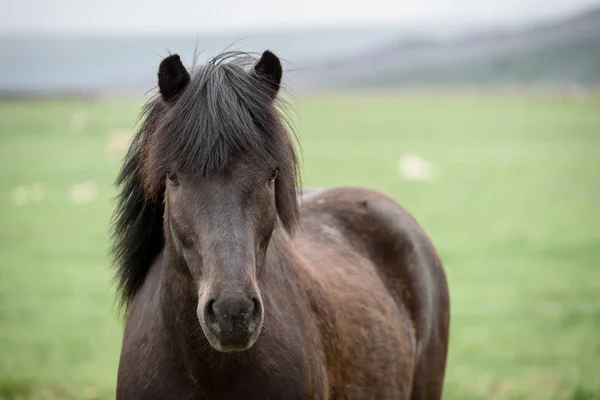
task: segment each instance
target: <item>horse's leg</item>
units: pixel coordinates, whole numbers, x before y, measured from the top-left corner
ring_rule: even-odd
[[[440,341],[436,342],[430,341],[428,345],[423,349],[417,362],[413,384],[413,388],[411,396],[411,400],[438,400],[442,399],[446,361],[447,344]]]

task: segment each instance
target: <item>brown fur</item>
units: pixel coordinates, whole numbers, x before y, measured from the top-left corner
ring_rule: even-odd
[[[310,192],[298,209],[295,184],[295,158],[289,147],[289,138],[279,123],[263,127],[265,137],[256,136],[256,141],[265,141],[272,150],[259,157],[249,149],[228,154],[225,149],[216,161],[223,165],[197,175],[163,154],[174,147],[159,144],[181,129],[167,130],[164,113],[177,113],[178,101],[192,101],[189,87],[200,83],[171,73],[183,73],[176,59],[162,72],[160,114],[150,121],[131,154],[123,173],[130,179],[122,198],[120,242],[122,290],[128,309],[117,387],[117,399],[276,399],[295,400],[440,399],[442,395],[449,333],[449,297],[443,266],[429,238],[415,220],[391,198],[370,189],[345,187]],[[265,53],[253,71],[267,74],[263,111],[253,108],[255,121],[271,121],[271,102],[282,76],[278,59],[271,53]],[[226,313],[213,324],[213,305],[220,302]],[[156,250],[151,263],[139,263],[140,255],[145,260]],[[164,164],[150,167],[143,162],[151,159]],[[249,299],[255,299],[252,311],[244,311]],[[234,86],[236,97],[247,88]],[[209,135],[214,128],[199,133]],[[234,130],[229,142],[236,140]],[[228,117],[224,113],[216,122]]]

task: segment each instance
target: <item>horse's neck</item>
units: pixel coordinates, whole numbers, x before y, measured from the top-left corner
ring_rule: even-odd
[[[191,333],[200,328],[196,312],[197,304],[197,296],[194,290],[194,284],[191,276],[181,261],[171,256],[168,251],[165,250],[160,291],[160,307],[161,319],[168,336],[173,340],[179,349],[184,349]]]

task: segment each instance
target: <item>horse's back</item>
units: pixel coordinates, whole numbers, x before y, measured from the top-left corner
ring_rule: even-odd
[[[351,291],[357,299],[377,299],[370,304],[378,303],[380,307],[392,301],[396,306],[397,316],[388,315],[388,319],[394,319],[402,325],[395,334],[403,341],[410,340],[411,334],[414,339],[414,350],[405,352],[404,357],[414,357],[411,399],[441,399],[446,362],[449,325],[449,299],[447,283],[442,264],[431,241],[425,232],[412,216],[394,200],[378,192],[368,189],[347,187],[324,190],[307,197],[301,210],[302,236],[307,240],[312,240],[314,249],[320,247],[324,253],[339,253],[336,257],[346,257],[345,262],[329,262],[330,266],[320,265],[315,268],[332,269],[329,279],[337,281],[337,285],[351,286]],[[328,272],[320,272],[326,280]],[[382,324],[387,327],[391,322],[386,321]]]

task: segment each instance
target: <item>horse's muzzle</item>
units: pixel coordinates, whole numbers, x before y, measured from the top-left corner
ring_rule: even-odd
[[[263,310],[262,303],[259,296],[253,296],[233,297],[223,296],[216,299],[208,299],[204,305],[202,318],[205,324],[201,324],[205,334],[212,347],[221,352],[228,352],[243,351],[249,349],[257,339],[261,329],[263,320]]]

